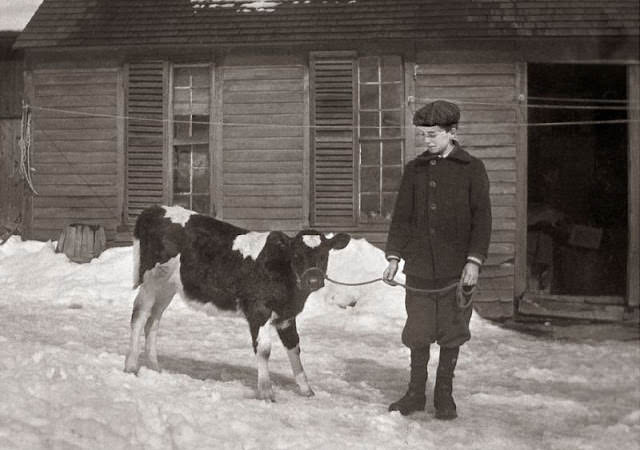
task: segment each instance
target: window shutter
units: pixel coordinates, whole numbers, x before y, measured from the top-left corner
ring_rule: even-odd
[[[127,217],[130,225],[134,223],[137,217],[144,208],[154,204],[161,204],[165,202],[164,188],[166,184],[164,154],[164,137],[165,125],[164,96],[165,64],[161,61],[144,61],[130,64],[128,74],[127,107]]]
[[[357,207],[354,151],[356,139],[356,128],[354,100],[356,90],[355,79],[355,52],[332,52],[311,54],[311,98],[313,159],[312,200],[312,215],[311,220],[314,225],[351,225],[355,223]]]

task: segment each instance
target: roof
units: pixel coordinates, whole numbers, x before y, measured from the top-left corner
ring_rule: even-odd
[[[548,37],[637,37],[640,29],[640,9],[638,0],[560,0],[556,1],[536,0],[303,0],[254,1],[247,0],[45,0],[17,40],[16,47],[28,48],[51,47],[85,47],[155,45],[236,45],[240,44],[326,42],[354,39],[426,39]]]

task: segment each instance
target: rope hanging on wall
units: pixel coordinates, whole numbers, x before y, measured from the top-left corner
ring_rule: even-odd
[[[31,146],[32,140],[31,131],[32,127],[31,108],[23,103],[21,122],[21,131],[19,143],[20,153],[20,172],[32,192],[36,195],[38,195],[38,193],[34,187],[31,174],[33,169],[31,166]]]

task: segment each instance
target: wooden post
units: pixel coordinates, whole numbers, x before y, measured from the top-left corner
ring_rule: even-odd
[[[211,213],[220,220],[224,220],[224,132],[224,128],[222,124],[224,119],[223,111],[224,81],[224,58],[217,53],[213,67],[213,85],[211,91],[212,104],[210,117],[211,121],[210,129],[212,134],[210,141],[213,166],[211,173],[213,180],[211,187],[213,207]]]
[[[527,202],[528,180],[528,119],[527,100],[528,96],[527,83],[527,63],[520,63],[516,65],[517,83],[516,89],[519,105],[516,112],[517,121],[516,154],[516,230],[514,295],[516,299],[525,292],[527,284]]]
[[[627,306],[638,307],[640,303],[640,178],[637,174],[640,174],[640,64],[636,63],[627,65],[628,128],[628,237],[629,235],[627,266]]]

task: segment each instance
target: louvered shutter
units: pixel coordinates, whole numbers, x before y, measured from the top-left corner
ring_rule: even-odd
[[[165,203],[164,191],[166,183],[164,168],[164,124],[163,120],[166,116],[164,109],[165,64],[161,61],[144,61],[130,64],[128,74],[127,108],[127,211],[129,224],[133,224],[141,211],[147,206]]]
[[[312,203],[312,224],[317,225],[351,225],[355,223],[357,207],[354,149],[356,140],[354,94],[356,89],[355,64],[355,54],[343,52],[315,53],[311,55],[312,129],[313,156]]]

